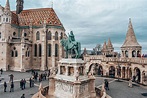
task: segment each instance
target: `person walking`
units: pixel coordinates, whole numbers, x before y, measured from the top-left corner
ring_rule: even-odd
[[[1,72],[1,76],[3,72],[3,71],[2,67],[1,70],[0,69]]]
[[[130,78],[128,87],[132,87],[130,88],[134,87],[132,85],[132,78],[131,80]]]
[[[6,92],[7,84],[8,83],[4,82],[4,92]]]
[[[23,83],[23,87],[25,90],[26,86],[26,80],[24,78]]]
[[[14,92],[14,83],[12,81],[10,87],[10,92]]]
[[[109,90],[109,83],[107,79],[105,79],[105,89],[108,90]]]
[[[24,93],[21,97],[21,98],[25,98],[25,94]]]
[[[32,86],[32,79],[30,78],[29,80],[30,84],[30,89]]]
[[[23,79],[21,79],[20,83],[20,87],[23,91]]]

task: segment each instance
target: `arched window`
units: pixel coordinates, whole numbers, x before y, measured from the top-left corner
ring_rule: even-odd
[[[36,40],[40,40],[40,35],[39,31],[37,31],[36,36]]]
[[[55,40],[58,40],[58,32],[56,30],[55,35]]]
[[[15,57],[18,57],[18,53],[19,52],[15,51]]]
[[[37,44],[35,44],[34,47],[34,56],[37,57]]]
[[[28,58],[30,55],[30,51],[28,51]]]
[[[55,57],[58,57],[58,44],[55,44]]]
[[[48,49],[48,57],[51,57],[51,44],[48,44],[47,51]]]
[[[12,49],[11,53],[11,57],[14,57],[14,51]]]
[[[125,57],[128,57],[128,51],[126,49],[125,53]]]
[[[63,33],[61,31],[60,39],[64,38],[63,37]]]
[[[24,37],[28,36],[27,35],[27,33],[24,33]]]
[[[6,18],[6,22],[8,22],[8,18]]]
[[[1,31],[0,33],[0,39],[1,37]]]
[[[51,40],[52,35],[50,31],[48,32],[47,33],[47,40]]]
[[[16,36],[16,32],[13,32],[13,36]]]
[[[40,43],[39,45],[39,57],[41,57],[42,53],[42,47]]]
[[[26,50],[25,55],[27,58],[27,52]]]

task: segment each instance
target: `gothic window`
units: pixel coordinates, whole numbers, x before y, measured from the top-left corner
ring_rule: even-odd
[[[27,33],[24,33],[24,37],[28,36],[27,35]]]
[[[48,57],[51,57],[51,44],[48,44],[47,51],[48,49]]]
[[[61,32],[60,40],[61,39],[63,38],[63,33]]]
[[[3,22],[5,22],[5,18],[3,18]]]
[[[16,36],[16,32],[13,32],[13,36]]]
[[[39,31],[37,31],[36,36],[36,40],[40,40],[40,35]]]
[[[15,57],[18,57],[18,53],[19,52],[15,51]]]
[[[37,44],[35,44],[34,47],[34,56],[37,57]]]
[[[47,40],[51,40],[51,35],[52,35],[50,31],[48,32],[47,33]]]
[[[41,57],[42,52],[42,48],[40,43],[39,45],[39,57]]]
[[[58,57],[58,44],[55,44],[55,57]]]
[[[26,50],[25,55],[27,58],[27,52]]]
[[[128,51],[126,49],[125,53],[125,57],[128,57]]]
[[[56,30],[55,36],[55,40],[58,40],[58,32]]]
[[[14,57],[14,51],[12,49],[11,53],[11,57]]]
[[[8,22],[8,18],[6,18],[6,22]]]
[[[0,33],[0,39],[1,37],[1,31]]]
[[[30,55],[30,51],[28,51],[28,58]]]

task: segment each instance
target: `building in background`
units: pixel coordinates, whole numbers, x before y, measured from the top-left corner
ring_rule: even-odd
[[[23,0],[17,0],[17,7],[16,5],[17,10],[15,11],[11,11],[10,8],[9,0],[6,0],[6,4],[3,8],[0,4],[0,48],[1,46],[0,53],[0,67],[4,70],[24,71],[32,69],[36,69],[45,70],[50,67],[53,66],[57,66],[57,64],[58,60],[62,58],[64,55],[63,49],[60,43],[60,40],[65,36],[66,36],[64,27],[56,14],[53,8],[45,8],[35,9],[23,10]]]

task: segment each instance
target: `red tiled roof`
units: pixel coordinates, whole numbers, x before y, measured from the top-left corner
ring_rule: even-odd
[[[42,8],[40,9],[35,9],[23,10],[20,14],[16,15],[18,14],[15,14],[14,10],[12,13],[12,24],[16,24],[17,25],[19,24],[21,26],[29,26],[30,22],[32,22],[32,25],[37,26],[43,25],[45,19],[47,21],[45,22],[49,25],[63,26],[62,25],[62,24],[58,18],[55,12],[52,8]]]

